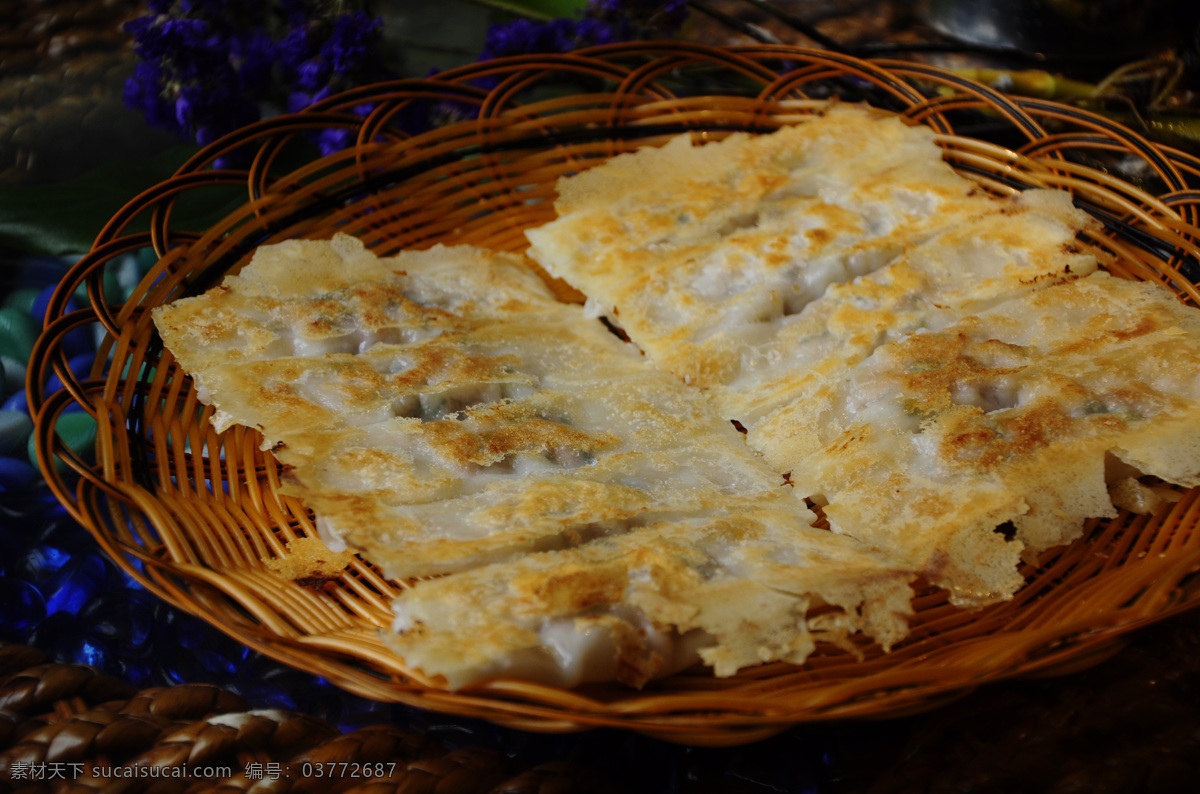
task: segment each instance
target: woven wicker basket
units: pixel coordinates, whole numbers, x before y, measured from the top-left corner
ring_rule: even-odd
[[[799,119],[833,94],[878,105],[936,129],[947,161],[998,195],[1035,185],[1061,189],[1104,221],[1107,236],[1087,241],[1118,275],[1156,281],[1193,304],[1200,301],[1195,285],[1200,192],[1189,190],[1200,160],[1159,146],[1100,116],[1045,101],[1017,100],[931,67],[899,62],[870,62],[792,47],[711,48],[662,43],[608,46],[561,56],[530,56],[476,64],[429,79],[379,84],[328,99],[309,111],[259,122],[206,148],[173,177],[135,199],[111,221],[53,298],[30,378],[39,457],[53,489],[114,560],[149,589],[264,654],[321,676],[362,695],[544,732],[618,726],[688,744],[723,745],[754,741],[803,721],[900,715],[932,708],[983,682],[1019,674],[1067,672],[1094,663],[1116,650],[1120,634],[1198,603],[1200,489],[1151,516],[1125,515],[1087,525],[1084,538],[1024,571],[1029,583],[1010,601],[974,613],[953,608],[939,589],[920,591],[910,637],[886,655],[864,642],[861,656],[822,646],[803,667],[768,664],[724,680],[691,670],[636,691],[615,684],[566,690],[504,679],[454,693],[435,687],[389,652],[376,634],[390,622],[389,601],[399,588],[358,557],[339,573],[300,577],[287,570],[299,537],[316,537],[311,515],[294,499],[280,495],[277,466],[254,431],[236,427],[218,436],[187,379],[164,353],[150,321],[149,308],[210,287],[245,263],[256,246],[290,238],[352,233],[382,255],[447,241],[521,251],[524,229],[551,219],[556,178],[685,131],[704,141],[738,130],[764,132]],[[152,245],[160,260],[124,305],[106,307],[101,299],[105,269],[119,256]],[[79,403],[99,420],[95,463],[74,457],[55,436],[55,422],[70,403]],[[60,342],[71,329],[98,319],[110,333],[87,380],[69,374]],[[240,206],[207,229],[179,229],[172,219],[177,202],[226,199],[231,185],[241,192]],[[431,104],[477,112],[477,117],[411,136],[400,121]],[[356,133],[358,145],[325,159],[303,158],[305,135],[332,127]],[[1114,156],[1139,159],[1149,188],[1138,188],[1088,164]],[[955,126],[982,120],[1005,146],[955,134]],[[86,283],[95,308],[64,314],[66,298]],[[43,385],[53,370],[67,387],[47,396]],[[126,231],[139,215],[150,216],[150,233]],[[241,151],[246,169],[213,167]]]

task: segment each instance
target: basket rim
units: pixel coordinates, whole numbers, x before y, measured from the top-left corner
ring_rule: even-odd
[[[1081,658],[1101,657],[1125,632],[1200,604],[1199,488],[1188,492],[1156,522],[1189,529],[1144,541],[1168,556],[1106,568],[1098,564],[1091,579],[1132,599],[1132,607],[1064,617],[1057,623],[954,640],[956,615],[942,615],[937,593],[928,591],[929,636],[917,652],[907,639],[888,657],[868,654],[860,677],[824,678],[772,664],[726,681],[686,672],[636,692],[589,686],[569,691],[522,682],[497,681],[450,693],[386,660],[381,646],[338,622],[337,607],[374,626],[388,586],[367,563],[355,564],[354,584],[365,604],[305,600],[303,616],[281,611],[267,573],[214,570],[188,543],[189,521],[242,528],[209,542],[219,557],[218,545],[254,535],[254,523],[276,523],[259,539],[262,560],[286,552],[286,543],[315,533],[305,510],[274,493],[279,475],[259,458],[252,432],[220,440],[200,427],[212,410],[200,410],[193,391],[182,395],[164,366],[148,374],[155,357],[148,307],[199,285],[192,259],[208,278],[224,263],[235,265],[247,240],[290,235],[300,223],[286,213],[294,204],[316,217],[307,201],[337,208],[338,196],[390,183],[404,184],[404,166],[450,178],[471,144],[486,156],[499,152],[549,168],[526,150],[538,137],[560,158],[589,159],[635,140],[654,142],[670,127],[723,135],[727,127],[761,131],[804,114],[820,100],[793,95],[799,80],[849,75],[882,83],[890,96],[911,100],[906,110],[884,109],[934,128],[947,157],[1000,192],[1038,184],[1068,191],[1126,237],[1093,241],[1128,264],[1129,276],[1154,279],[1199,304],[1200,290],[1174,265],[1200,260],[1200,195],[1186,177],[1200,173],[1200,161],[1077,108],[1010,97],[942,70],[891,60],[864,61],[823,51],[777,45],[718,48],[672,42],[606,45],[563,56],[522,56],[452,69],[432,79],[392,81],[333,96],[307,110],[255,123],[204,148],[171,178],[128,202],[101,231],[92,250],[69,272],[48,307],[45,331],[36,344],[27,384],[39,463],[54,493],[118,565],[153,593],[270,657],[322,675],[356,694],[495,721],[521,729],[557,732],[613,725],[688,744],[737,744],[764,738],[802,721],[898,715],[931,708],[984,681],[1076,665]],[[83,283],[97,296],[104,266],[126,252],[153,247],[160,259],[125,305],[66,312],[66,299]],[[197,490],[164,497],[129,479],[139,456],[170,461],[200,483],[236,472],[247,480],[234,497],[207,499]],[[684,63],[757,74],[764,85],[757,95],[677,96],[654,80]],[[218,184],[246,188],[247,203],[208,230],[177,230],[170,225],[175,198]],[[1166,187],[1157,195],[1065,160],[1062,152],[1109,147],[1142,156]],[[288,138],[308,130],[357,126],[357,146],[279,175],[271,170]],[[393,121],[412,102],[444,97],[478,102],[481,116],[411,135],[396,131]],[[1010,149],[954,133],[946,115],[961,107],[990,108],[1031,139],[1022,148]],[[517,91],[560,70],[611,76],[618,89],[520,104]],[[67,371],[59,343],[66,332],[94,319],[109,329],[89,378],[81,382]],[[97,464],[67,452],[55,435],[55,421],[73,403],[98,418]],[[1128,516],[1112,522],[1093,522],[1088,542],[1100,548],[1134,549],[1149,523]],[[138,430],[137,400],[177,400],[194,423]],[[1069,547],[1048,554],[1034,578],[1086,563]],[[1034,610],[1045,588],[984,611],[1004,618]],[[333,216],[387,238],[386,223],[353,212],[353,204],[331,210]],[[214,160],[247,144],[259,147],[246,169],[212,169]],[[919,80],[938,80],[959,92],[928,98],[912,86]],[[954,659],[967,644],[997,660],[989,665]],[[577,151],[549,133],[572,131],[597,150]],[[1075,124],[1082,132],[1046,132],[1040,118]],[[807,65],[778,73],[761,65],[782,58]],[[134,217],[151,212],[149,232],[129,232]],[[158,449],[137,449],[137,432],[151,432]],[[66,388],[51,395],[44,392],[50,373],[58,374]],[[146,368],[130,379],[107,358]],[[499,74],[499,84],[484,93],[471,81]],[[372,98],[378,103],[365,117],[345,112]],[[203,460],[188,449],[222,449],[222,458]],[[332,627],[322,635],[296,627],[306,621]],[[829,660],[820,653],[800,671]],[[137,530],[116,526],[126,515]],[[184,518],[189,503],[201,517]]]

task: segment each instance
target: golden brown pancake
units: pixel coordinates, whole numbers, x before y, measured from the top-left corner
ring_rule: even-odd
[[[1200,485],[1200,316],[1161,287],[1098,274],[1025,295],[936,330],[918,331],[882,345],[873,354],[761,422],[749,436],[773,466],[789,471],[797,489],[822,501],[833,528],[883,549],[950,589],[956,602],[974,606],[1006,597],[1023,584],[1014,567],[1021,556],[1033,562],[1040,552],[1077,538],[1085,518],[1116,515],[1106,480],[1137,493],[1137,476],[1150,475],[1184,486]],[[1015,530],[1011,539],[994,530],[1010,522]]]
[[[442,674],[451,687],[497,676],[528,678],[561,685],[614,678],[635,685],[689,665],[697,654],[719,676],[731,675],[741,668],[771,661],[803,663],[819,639],[839,643],[858,630],[867,633],[887,648],[906,634],[911,594],[894,568],[856,542],[806,525],[788,505],[748,506],[735,514],[682,518],[599,539],[572,549],[528,555],[512,562],[488,566],[421,583],[396,601],[397,631],[388,641],[412,665]],[[811,617],[809,611],[822,606],[836,607]]]
[[[532,259],[585,293],[600,312],[612,314],[658,367],[702,388],[730,381],[741,369],[742,350],[765,343],[832,284],[844,283],[885,266],[910,247],[975,215],[997,211],[996,202],[944,163],[927,127],[908,127],[892,116],[859,108],[832,105],[824,115],[765,136],[735,134],[719,142],[696,147],[683,135],[662,146],[619,156],[558,183],[557,220],[527,232]]]

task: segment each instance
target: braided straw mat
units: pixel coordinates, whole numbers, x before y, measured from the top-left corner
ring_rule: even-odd
[[[276,792],[315,792],[368,791],[376,794],[436,792],[440,794],[519,794],[557,790],[598,794],[615,791],[591,772],[557,760],[524,770],[501,752],[480,748],[447,749],[426,736],[387,725],[362,728],[346,734],[324,721],[305,714],[273,709],[251,710],[239,696],[209,684],[191,684],[141,690],[86,666],[47,663],[44,654],[32,648],[0,645],[0,780],[23,792],[137,790],[241,793],[255,787]]]
[[[258,122],[205,148],[171,178],[134,199],[113,218],[56,293],[32,361],[30,396],[40,460],[53,490],[113,559],[148,589],[268,656],[322,676],[357,694],[539,731],[565,732],[612,725],[692,745],[727,745],[754,741],[804,721],[905,714],[930,709],[989,679],[1083,668],[1114,652],[1117,635],[1194,605],[1200,595],[1193,572],[1200,568],[1199,492],[1191,491],[1153,515],[1125,515],[1089,524],[1080,542],[1044,555],[1014,599],[973,613],[953,608],[939,589],[919,589],[909,638],[887,654],[864,642],[860,655],[822,646],[803,667],[767,664],[721,680],[698,668],[635,690],[611,683],[571,690],[503,679],[453,693],[431,686],[385,648],[377,633],[390,623],[389,602],[399,588],[359,556],[314,569],[299,539],[316,537],[311,514],[279,491],[278,468],[255,432],[238,427],[217,436],[187,379],[173,367],[161,367],[149,308],[213,287],[261,244],[346,231],[384,255],[443,242],[473,243],[516,252],[525,248],[524,229],[551,220],[555,179],[600,160],[689,131],[700,141],[737,131],[766,132],[800,118],[832,95],[870,103],[936,129],[947,161],[988,190],[1001,195],[1032,186],[1063,189],[1104,223],[1106,234],[1088,241],[1120,276],[1155,281],[1194,305],[1200,194],[1188,188],[1200,174],[1200,160],[1150,142],[1100,115],[1046,101],[1012,98],[934,67],[896,61],[864,61],[819,51],[773,45],[718,49],[679,43],[638,43],[478,63],[426,79],[385,83],[349,91],[299,113]],[[119,256],[151,246],[160,259],[124,306],[102,304],[104,273]],[[109,332],[88,378],[81,382],[69,373],[60,340],[72,329],[98,320]],[[75,402],[99,419],[95,461],[79,459],[55,437],[55,422]],[[332,128],[357,135],[357,145],[321,160],[308,155],[307,135]],[[1102,169],[1115,158],[1138,163],[1146,184],[1135,187]],[[179,228],[184,207],[221,209],[207,228]],[[430,113],[466,119],[413,135],[409,119]],[[66,299],[85,284],[94,307],[64,315]],[[985,125],[999,145],[956,133],[956,125]],[[67,387],[48,396],[43,385],[54,372]]]

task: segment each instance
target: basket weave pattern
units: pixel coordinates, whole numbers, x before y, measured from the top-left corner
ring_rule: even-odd
[[[1128,514],[1087,525],[1084,538],[1023,571],[1028,583],[1011,601],[972,613],[953,608],[939,589],[920,590],[910,636],[888,655],[864,641],[860,656],[824,646],[802,667],[773,663],[721,680],[702,670],[681,673],[638,692],[613,684],[569,690],[502,680],[452,694],[432,685],[385,648],[377,633],[391,622],[390,601],[403,584],[385,580],[367,559],[354,558],[340,574],[296,575],[295,540],[316,535],[311,515],[295,499],[280,495],[278,467],[252,429],[214,433],[205,407],[154,333],[149,308],[207,289],[244,264],[259,244],[350,232],[382,256],[441,243],[473,243],[515,252],[525,248],[524,229],[553,219],[554,180],[611,157],[688,131],[700,142],[738,131],[767,132],[811,112],[832,95],[867,101],[934,128],[949,163],[1001,196],[1031,186],[1063,189],[1104,222],[1109,233],[1086,242],[1117,275],[1158,282],[1192,304],[1200,303],[1196,285],[1200,160],[1157,145],[1098,115],[1040,100],[1018,100],[932,67],[900,62],[870,62],[795,47],[761,46],[720,50],[692,45],[643,43],[602,47],[562,56],[526,56],[472,65],[428,79],[379,84],[333,97],[304,112],[262,121],[208,146],[171,178],[135,199],[114,217],[54,296],[33,360],[30,391],[39,455],[53,490],[114,560],[152,591],[266,655],[322,676],[357,694],[544,732],[619,726],[685,743],[720,745],[754,741],[802,721],[904,714],[929,709],[983,682],[1019,674],[1076,670],[1111,654],[1121,633],[1194,605],[1200,597],[1193,574],[1200,566],[1200,490],[1189,491],[1151,517]],[[160,259],[124,306],[102,304],[103,275],[115,258],[151,245]],[[70,330],[97,319],[109,332],[88,380],[72,378],[60,342]],[[74,402],[98,419],[96,462],[78,459],[55,437],[55,421]],[[178,228],[171,216],[180,201],[228,201],[231,188],[241,204],[207,229]],[[326,158],[304,156],[306,136],[329,127],[356,132],[358,145]],[[477,116],[420,134],[409,134],[402,120],[431,105]],[[1136,187],[1093,166],[1115,155],[1142,160],[1146,187]],[[983,117],[1000,129],[1004,146],[957,134],[954,124]],[[65,314],[67,296],[86,283],[94,307]],[[685,91],[689,78],[724,88],[701,95]],[[43,385],[53,371],[67,388],[45,395]],[[151,220],[148,234],[128,230],[138,216]]]

